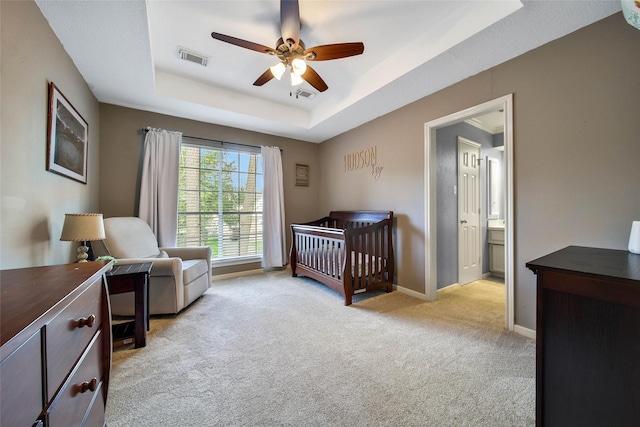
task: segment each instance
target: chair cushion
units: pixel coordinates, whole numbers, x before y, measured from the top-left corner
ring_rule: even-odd
[[[183,283],[186,285],[190,283],[194,280],[203,275],[207,273],[208,267],[206,260],[202,259],[194,259],[192,260],[183,260]]]
[[[161,254],[158,247],[157,240],[150,227],[144,220],[136,217],[113,217],[104,219],[104,225],[106,237],[103,242],[110,255],[118,259],[135,258],[143,258],[156,257]]]

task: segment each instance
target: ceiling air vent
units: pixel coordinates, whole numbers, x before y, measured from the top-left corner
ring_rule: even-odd
[[[296,93],[295,91],[296,97],[296,98],[301,97],[303,97],[311,99],[315,97],[317,95],[314,93],[312,93],[302,89],[297,89]]]
[[[178,47],[178,52],[180,59],[198,64],[206,67],[209,61],[209,57],[205,55],[196,52],[182,47]]]

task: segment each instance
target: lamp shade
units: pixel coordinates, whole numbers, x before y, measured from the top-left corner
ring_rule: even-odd
[[[286,69],[286,65],[281,62],[279,62],[279,63],[269,68],[276,79],[280,80],[282,76]]]
[[[300,84],[304,81],[302,77],[292,72],[291,75],[291,84],[292,86],[296,86]]]
[[[296,75],[302,76],[305,72],[307,68],[307,64],[306,63],[303,59],[299,58],[295,58],[291,63],[291,65],[293,73],[298,74]]]
[[[623,14],[627,22],[635,28],[640,29],[640,2],[632,0],[621,0],[621,5]]]
[[[65,214],[65,218],[60,241],[92,241],[105,239],[105,234],[102,214],[94,213],[82,213],[80,214]]]

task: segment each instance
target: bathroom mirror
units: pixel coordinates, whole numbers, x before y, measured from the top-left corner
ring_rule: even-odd
[[[499,160],[495,158],[487,157],[487,195],[487,219],[500,219],[500,205],[502,188],[501,169]]]

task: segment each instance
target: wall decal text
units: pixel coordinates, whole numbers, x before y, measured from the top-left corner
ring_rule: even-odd
[[[383,167],[377,165],[377,147],[373,146],[348,154],[344,155],[344,171],[349,172],[365,168],[371,167],[371,175],[373,175],[376,180],[380,177]]]

